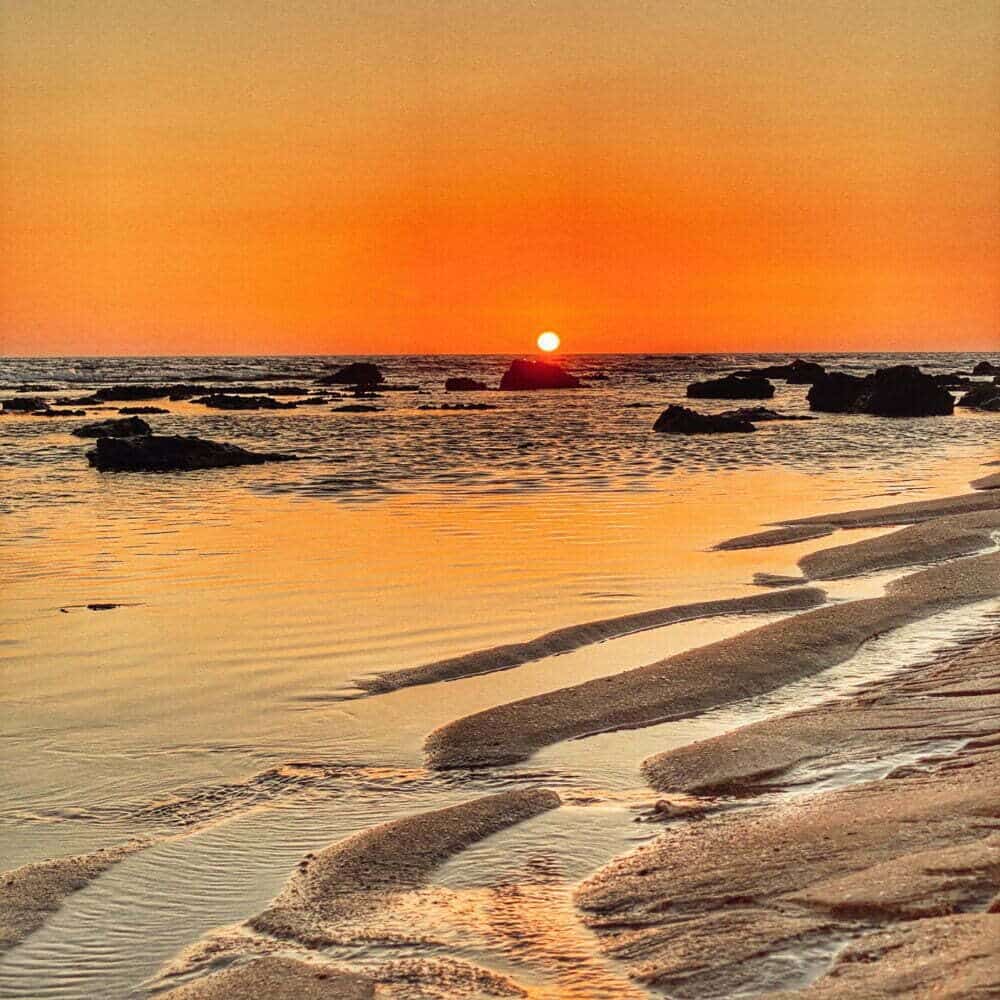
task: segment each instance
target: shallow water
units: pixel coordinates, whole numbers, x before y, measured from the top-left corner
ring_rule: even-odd
[[[358,677],[537,635],[553,628],[646,609],[754,593],[753,573],[791,574],[806,551],[884,533],[859,531],[773,549],[713,553],[712,544],[781,518],[963,492],[995,450],[996,423],[982,413],[914,422],[824,416],[815,422],[768,425],[740,440],[654,436],[651,420],[693,378],[759,358],[570,358],[573,367],[610,374],[585,393],[491,394],[498,411],[430,414],[415,406],[440,398],[444,375],[467,374],[496,382],[505,358],[383,359],[392,381],[424,384],[427,395],[385,394],[382,414],[350,416],[319,407],[265,414],[219,413],[170,402],[171,415],[148,418],[157,430],[191,433],[307,455],[302,463],[177,476],[101,476],[83,462],[87,444],[67,434],[81,419],[5,417],[0,421],[0,548],[5,580],[0,608],[4,774],[0,775],[0,868],[114,844],[141,833],[163,838],[72,897],[44,928],[0,960],[0,996],[77,998],[140,996],[159,969],[205,933],[253,914],[271,898],[303,854],[379,822],[530,781],[558,787],[569,804],[479,844],[447,864],[411,905],[437,914],[438,953],[458,955],[515,976],[539,999],[643,996],[600,958],[571,913],[571,886],[607,860],[657,831],[634,818],[653,799],[637,774],[644,756],[844,689],[920,657],[979,625],[976,609],[950,613],[927,627],[878,639],[847,665],[754,702],[694,719],[556,745],[521,766],[477,774],[428,774],[421,765],[420,742],[437,725],[493,704],[627,669],[773,620],[762,616],[714,618],[643,632],[500,673],[342,702]],[[81,390],[119,381],[193,381],[200,377],[307,382],[330,358],[4,361],[0,388],[31,381]],[[878,593],[890,574],[828,586],[837,599]],[[778,384],[777,409],[804,411],[805,388]],[[974,356],[922,359],[930,371],[971,367]],[[357,963],[380,961],[384,951],[373,945],[340,955]],[[853,356],[837,366],[867,371],[887,358]],[[105,612],[85,609],[95,601],[127,605]]]

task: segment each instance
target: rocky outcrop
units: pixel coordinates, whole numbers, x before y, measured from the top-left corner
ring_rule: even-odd
[[[170,411],[164,408],[152,406],[136,406],[132,407],[123,407],[118,409],[118,413],[124,415],[149,415],[166,414]]]
[[[818,418],[806,415],[794,415],[786,414],[764,407],[742,407],[737,409],[723,412],[720,416],[752,422],[795,421],[811,421]]]
[[[760,375],[755,374],[746,376],[730,375],[720,378],[691,383],[687,388],[687,397],[692,398],[743,399],[768,399],[774,396],[774,388],[768,379]]]
[[[330,374],[317,379],[318,384],[335,384],[372,386],[382,384],[385,380],[384,375],[376,364],[365,362],[356,362],[347,365]]]
[[[132,385],[117,385],[96,389],[89,401],[139,401],[162,398],[183,399],[204,391],[208,388],[204,385],[184,384],[160,385],[136,384]]]
[[[100,471],[131,471],[154,472],[182,471],[259,464],[267,462],[294,460],[297,456],[278,453],[256,453],[231,444],[207,440],[196,437],[147,435],[138,437],[122,438],[101,437],[97,440],[95,449],[87,453],[89,463]]]
[[[956,405],[967,408],[979,409],[994,412],[1000,412],[1000,386],[990,383],[983,383],[974,386],[961,397]]]
[[[771,365],[758,368],[739,371],[734,374],[742,376],[756,375],[771,379],[783,380],[791,384],[811,384],[825,374],[825,369],[818,363],[796,359],[790,363]]]
[[[657,432],[689,435],[712,433],[746,433],[755,431],[753,423],[748,420],[735,418],[730,416],[702,414],[679,405],[671,405],[659,415],[652,429]]]
[[[500,382],[500,389],[507,391],[523,391],[555,389],[581,388],[581,382],[577,377],[565,371],[560,365],[538,361],[516,360],[511,363]]]
[[[139,417],[133,416],[128,418],[110,419],[89,424],[76,428],[71,432],[74,436],[89,438],[124,438],[151,434],[151,427]]]
[[[446,391],[485,391],[489,388],[485,383],[471,378],[463,377],[454,377],[446,379],[445,386]]]
[[[29,413],[47,409],[47,405],[44,400],[36,397],[20,397],[6,399],[2,401],[3,409],[6,412],[16,412]]]
[[[975,365],[972,371],[974,375],[1000,375],[1000,367],[988,361],[981,361]]]
[[[225,393],[220,393],[194,399],[193,402],[212,408],[230,410],[290,409],[295,408],[297,404],[293,402],[284,403],[267,396],[232,395]]]
[[[916,366],[900,365],[879,370],[871,375],[861,377],[839,372],[829,373],[812,385],[807,396],[810,407],[813,411],[864,414],[894,417],[905,417],[949,415],[953,412],[954,400],[949,392]]]

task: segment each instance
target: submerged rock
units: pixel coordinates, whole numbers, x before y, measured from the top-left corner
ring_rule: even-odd
[[[348,404],[333,408],[333,412],[352,413],[368,413],[381,412],[381,408],[371,404],[359,404]]]
[[[992,383],[982,383],[971,388],[960,398],[956,405],[961,407],[985,410],[992,412],[1000,412],[1000,386]]]
[[[577,377],[565,371],[560,365],[538,361],[516,360],[511,363],[500,382],[500,389],[507,391],[525,391],[551,389],[581,388],[581,382]]]
[[[193,402],[212,408],[229,410],[290,409],[295,408],[297,404],[293,402],[284,403],[267,396],[233,395],[220,393],[194,399]]]
[[[786,414],[764,407],[742,407],[737,409],[723,412],[720,416],[753,422],[794,421],[811,421],[818,418],[807,415],[794,415]]]
[[[692,383],[687,388],[687,397],[692,398],[748,399],[767,399],[774,396],[774,388],[768,379],[760,375],[741,376],[737,375],[729,375],[721,378]]]
[[[172,436],[150,435],[141,437],[120,438],[102,437],[97,440],[95,449],[87,453],[89,463],[100,471],[140,471],[155,472],[180,471],[260,464],[267,462],[295,460],[298,456],[279,453],[255,453],[232,444],[203,439],[193,436]]]
[[[119,408],[117,412],[124,415],[147,415],[166,414],[171,412],[164,408],[152,406],[136,406],[132,407],[125,407]]]
[[[39,417],[83,416],[86,415],[87,411],[80,409],[54,408],[46,408],[48,409],[32,411],[29,415]]]
[[[418,408],[423,411],[477,411],[494,410],[498,408],[494,405],[485,403],[444,403],[442,404],[422,404]]]
[[[187,384],[159,385],[136,384],[132,385],[117,385],[96,389],[91,398],[96,401],[138,401],[168,397],[179,399],[188,398],[197,393],[206,391],[207,386]]]
[[[489,388],[485,383],[471,378],[463,377],[452,377],[445,380],[445,391],[485,391]]]
[[[807,397],[811,409],[825,412],[862,413],[871,415],[908,417],[921,416],[950,415],[953,411],[954,400],[948,391],[916,366],[900,365],[878,370],[872,375],[860,377],[844,373],[830,373],[812,385]]]
[[[123,438],[151,434],[151,427],[139,417],[134,416],[126,418],[110,419],[81,426],[71,431],[74,436],[81,437],[104,438],[108,437]]]
[[[330,384],[363,385],[368,386],[382,384],[385,380],[384,375],[376,364],[365,362],[356,362],[347,365],[328,375],[321,377],[316,381],[320,384]]]
[[[671,405],[659,416],[653,426],[653,431],[688,435],[710,433],[745,433],[755,431],[755,426],[750,421],[722,415],[702,414],[679,405]]]

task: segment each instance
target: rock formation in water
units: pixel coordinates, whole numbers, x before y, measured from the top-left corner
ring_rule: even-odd
[[[974,386],[961,397],[956,405],[961,407],[984,410],[994,412],[1000,412],[1000,386],[990,383],[985,383]]]
[[[126,438],[101,437],[97,440],[95,449],[87,453],[89,463],[100,471],[132,471],[155,472],[180,471],[258,464],[266,462],[295,460],[297,456],[278,453],[256,453],[231,444],[207,440],[196,437],[152,435]]]
[[[765,378],[783,380],[791,384],[811,384],[825,374],[825,369],[818,363],[795,359],[792,363],[771,365],[753,369],[741,370],[734,374],[741,376],[757,375]]]
[[[812,385],[807,396],[810,407],[813,411],[864,414],[894,417],[905,417],[950,415],[953,411],[954,401],[950,393],[933,378],[912,365],[900,365],[877,370],[874,374],[862,377],[840,372],[829,373]]]
[[[757,374],[745,376],[730,375],[720,378],[691,383],[687,388],[687,397],[692,398],[743,399],[768,399],[774,396],[774,387],[767,378]]]
[[[511,363],[500,382],[500,389],[507,391],[522,391],[554,389],[581,388],[581,382],[577,377],[565,371],[560,365],[538,361],[516,360]]]
[[[744,433],[756,431],[754,425],[748,420],[721,415],[702,414],[679,405],[671,405],[659,416],[653,426],[653,430],[659,432],[689,435],[711,433],[730,433],[735,432]]]
[[[445,380],[445,391],[486,391],[489,387],[485,383],[471,378],[463,377],[452,377]]]
[[[229,410],[290,409],[295,408],[297,404],[293,402],[282,403],[268,396],[232,395],[225,393],[219,393],[194,399],[193,402],[212,408]]]
[[[71,432],[74,436],[93,438],[124,438],[151,434],[151,426],[137,416],[122,418],[110,419],[89,424],[76,428]]]
[[[317,379],[318,384],[334,384],[372,386],[382,384],[385,380],[384,375],[376,364],[365,362],[356,362],[347,365],[330,374]]]

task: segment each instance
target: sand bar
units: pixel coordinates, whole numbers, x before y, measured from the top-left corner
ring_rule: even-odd
[[[413,685],[432,683],[513,668],[542,658],[567,652],[598,642],[672,624],[715,616],[766,613],[770,611],[794,610],[821,604],[825,598],[821,590],[800,590],[792,593],[769,593],[660,608],[561,628],[524,642],[503,645],[469,653],[416,667],[385,672],[354,681],[357,686],[372,693],[382,693]]]
[[[885,596],[822,607],[633,670],[494,707],[450,723],[432,732],[424,743],[428,764],[435,768],[482,767],[519,762],[541,747],[566,739],[619,728],[636,727],[677,718],[761,694],[841,663],[873,636],[948,608],[1000,595],[1000,554],[992,553],[933,567],[891,583]]]
[[[267,910],[249,920],[249,926],[258,932],[311,945],[331,942],[330,928],[343,925],[391,903],[394,894],[420,885],[435,868],[450,857],[483,838],[560,805],[557,793],[536,788],[514,790],[375,826],[305,859]]]
[[[799,559],[798,565],[807,578],[815,580],[832,580],[921,563],[931,563],[974,553],[994,545],[994,532],[1000,531],[1000,509],[941,517],[918,523],[887,535],[821,550]]]
[[[47,918],[58,909],[67,896],[85,887],[102,873],[129,855],[148,846],[148,841],[137,841],[80,855],[32,863],[0,874],[0,952],[16,945],[42,926]]]

